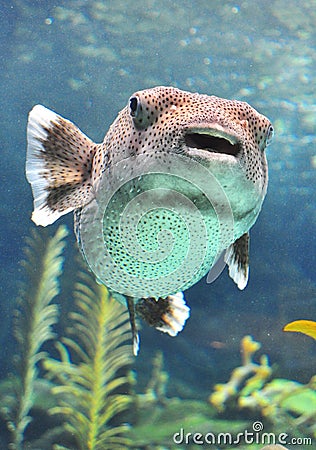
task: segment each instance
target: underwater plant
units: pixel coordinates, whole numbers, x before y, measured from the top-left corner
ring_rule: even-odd
[[[19,296],[14,328],[19,347],[17,377],[10,380],[5,380],[2,386],[0,413],[5,414],[12,436],[9,448],[13,450],[33,449],[74,450],[105,450],[150,448],[154,449],[175,448],[172,444],[172,436],[181,429],[196,429],[206,434],[210,428],[218,433],[230,430],[234,435],[249,427],[248,420],[230,420],[216,417],[216,410],[224,411],[230,399],[236,400],[236,408],[252,410],[268,420],[273,429],[281,428],[291,434],[291,429],[316,438],[316,376],[305,385],[286,379],[275,379],[268,381],[272,372],[267,355],[262,355],[259,364],[252,359],[262,345],[246,335],[241,342],[242,365],[234,370],[229,381],[225,384],[217,385],[210,399],[212,406],[204,401],[169,398],[167,394],[168,373],[164,369],[163,354],[159,351],[153,359],[153,371],[142,394],[138,394],[130,387],[136,382],[129,368],[132,361],[129,320],[127,309],[111,297],[105,287],[97,284],[91,274],[80,271],[80,281],[74,286],[75,310],[69,316],[68,327],[65,331],[66,337],[55,341],[59,356],[56,360],[43,351],[43,345],[47,340],[56,338],[52,328],[58,321],[58,306],[52,302],[59,291],[59,278],[62,272],[63,252],[67,232],[65,227],[60,227],[53,238],[47,238],[45,234],[35,233],[27,240],[26,257],[23,264],[28,275],[28,283]],[[38,411],[52,415],[45,430],[39,426],[41,435],[30,441],[31,431],[25,432],[32,419],[37,419]],[[133,427],[122,422],[122,416],[133,409]],[[40,361],[46,372],[46,380],[40,377],[39,366]]]
[[[164,367],[163,353],[158,351],[153,359],[153,367],[147,385],[142,393],[135,394],[133,406],[133,425],[127,433],[131,440],[130,450],[150,449],[152,450],[191,449],[198,447],[192,440],[190,443],[185,442],[183,446],[179,446],[179,442],[175,443],[174,436],[180,436],[182,430],[194,430],[200,433],[204,434],[208,433],[212,430],[217,433],[225,433],[228,429],[232,434],[236,435],[246,429],[250,421],[240,420],[229,421],[214,418],[216,410],[204,400],[188,399],[167,396],[167,384],[169,376]],[[206,448],[204,445],[200,448]]]
[[[59,405],[50,409],[50,414],[61,414],[65,420],[65,429],[74,436],[80,449],[85,450],[111,450],[128,448],[129,441],[124,435],[129,425],[109,425],[110,421],[130,406],[133,397],[128,393],[122,393],[122,390],[128,388],[128,376],[121,373],[126,372],[131,362],[130,331],[128,312],[125,307],[109,296],[108,290],[103,286],[96,283],[92,275],[81,272],[81,281],[77,283],[74,292],[77,311],[70,314],[71,324],[68,330],[69,336],[56,343],[60,356],[60,360],[45,358],[44,367],[48,372],[48,376],[56,381],[56,386],[52,388],[52,393],[57,396]],[[67,448],[56,445],[56,449]],[[70,353],[76,361],[72,362]]]
[[[233,370],[229,381],[225,384],[215,385],[214,391],[209,398],[210,403],[216,407],[218,411],[223,412],[229,399],[236,399],[236,408],[252,410],[268,420],[272,426],[280,428],[290,436],[295,429],[295,436],[307,436],[316,437],[316,376],[313,376],[306,385],[292,380],[277,378],[268,381],[272,373],[266,354],[261,356],[260,364],[253,362],[253,355],[261,347],[260,343],[256,342],[249,336],[245,336],[241,341],[242,359],[243,365]]]
[[[253,392],[247,396],[241,396],[238,401],[239,408],[247,408],[256,411],[260,411],[261,415],[267,418],[273,424],[281,427],[289,433],[295,429],[296,437],[300,431],[303,436],[311,436],[316,437],[316,376],[313,376],[307,384],[303,384],[298,382],[286,379],[278,378],[272,380],[261,389]]]
[[[59,292],[59,277],[62,272],[63,257],[62,253],[65,245],[66,227],[60,226],[53,238],[45,239],[40,233],[33,231],[32,237],[27,239],[27,245],[24,251],[26,257],[22,263],[27,275],[27,283],[22,289],[18,298],[14,324],[14,334],[18,344],[18,353],[15,358],[17,373],[13,383],[13,390],[10,403],[7,408],[6,414],[8,418],[8,427],[12,434],[12,441],[9,447],[14,450],[23,449],[24,431],[31,421],[30,411],[34,403],[35,391],[35,384],[38,379],[38,364],[44,358],[45,354],[41,349],[44,343],[55,337],[51,327],[58,321],[58,306],[51,302]]]
[[[228,382],[224,384],[218,384],[214,386],[214,391],[209,398],[210,403],[220,411],[224,410],[226,401],[230,398],[238,395],[239,397],[247,396],[254,391],[260,390],[272,373],[272,372],[267,355],[262,355],[260,359],[260,364],[253,362],[253,354],[260,349],[261,345],[260,343],[253,340],[251,336],[245,336],[241,342],[242,366],[238,367],[234,369]]]
[[[153,366],[152,373],[145,390],[144,394],[138,396],[138,402],[142,401],[148,403],[152,402],[158,404],[163,404],[166,402],[167,398],[166,394],[168,378],[168,373],[164,370],[163,365],[164,364],[163,353],[159,350],[154,357],[152,362]]]

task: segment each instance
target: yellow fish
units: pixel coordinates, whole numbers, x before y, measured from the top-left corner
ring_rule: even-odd
[[[316,340],[316,322],[308,320],[299,320],[291,322],[284,326],[283,331],[298,332],[299,332],[311,337]]]

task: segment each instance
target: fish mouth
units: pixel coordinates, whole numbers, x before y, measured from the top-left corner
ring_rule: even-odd
[[[206,151],[212,153],[222,154],[229,155],[236,157],[240,153],[241,149],[241,144],[235,137],[228,134],[221,130],[216,129],[206,130],[205,129],[201,130],[191,129],[186,132],[184,139],[185,143],[188,147]]]

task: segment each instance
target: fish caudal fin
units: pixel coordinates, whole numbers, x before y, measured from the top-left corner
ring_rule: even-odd
[[[246,286],[248,281],[249,271],[249,233],[245,233],[231,245],[226,251],[224,258],[225,262],[228,264],[229,270],[229,275],[237,285],[240,290],[243,290]]]
[[[185,302],[183,293],[181,292],[174,295],[170,295],[165,298],[160,298],[157,300],[153,298],[140,299],[136,304],[136,312],[147,324],[156,328],[156,329],[167,333],[171,336],[176,336],[183,328],[190,314],[190,309]]]
[[[54,222],[61,216],[88,203],[93,197],[93,191],[91,181],[91,172],[93,159],[97,146],[73,124],[50,110],[40,105],[36,105],[29,114],[27,129],[27,145],[26,176],[32,187],[34,202],[34,210],[31,219],[38,225],[46,226]]]

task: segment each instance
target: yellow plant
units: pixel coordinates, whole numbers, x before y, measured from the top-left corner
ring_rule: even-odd
[[[226,402],[230,398],[236,396],[239,392],[239,401],[254,391],[260,390],[270,376],[272,372],[268,359],[266,355],[261,356],[259,365],[253,361],[253,355],[260,349],[261,345],[259,342],[254,341],[252,337],[247,335],[242,338],[241,345],[242,365],[233,370],[229,381],[224,384],[216,384],[214,387],[214,391],[209,398],[210,403],[220,411],[224,411]]]
[[[53,388],[53,394],[59,395],[59,406],[51,409],[49,413],[56,413],[64,415],[66,429],[75,436],[79,446],[83,450],[111,450],[128,448],[129,440],[125,438],[124,434],[127,430],[127,425],[110,426],[109,421],[128,408],[131,402],[132,395],[124,393],[116,393],[128,385],[128,376],[120,373],[131,363],[130,330],[128,314],[126,308],[111,297],[105,287],[97,284],[91,275],[81,274],[82,281],[77,283],[75,293],[77,312],[71,313],[72,324],[69,330],[72,336],[64,339],[62,343],[56,343],[60,354],[60,360],[46,358],[44,366],[48,371],[49,375],[57,381],[57,386]],[[71,362],[71,351],[77,362]]]
[[[58,305],[50,303],[59,292],[59,276],[61,275],[63,259],[62,254],[65,244],[64,238],[67,234],[66,227],[60,226],[54,237],[47,240],[40,233],[33,231],[33,237],[27,239],[27,245],[25,249],[25,259],[22,263],[27,275],[27,285],[21,290],[15,314],[14,333],[19,346],[19,352],[16,356],[17,368],[17,374],[15,390],[14,407],[8,413],[10,419],[7,425],[12,432],[13,439],[10,445],[10,449],[18,450],[22,449],[25,429],[32,420],[29,413],[34,401],[34,388],[38,375],[37,365],[45,355],[41,350],[44,343],[55,336],[51,327],[58,321]]]

